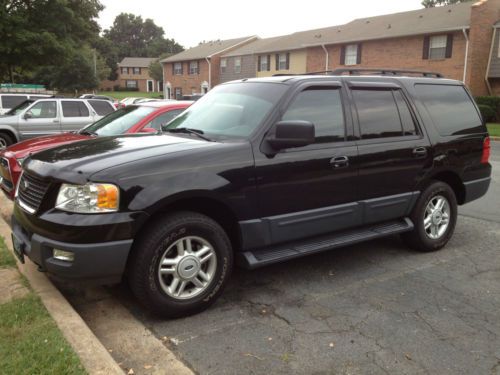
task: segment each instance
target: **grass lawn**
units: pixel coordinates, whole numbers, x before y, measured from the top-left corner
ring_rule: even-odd
[[[32,292],[22,298],[15,299],[10,302],[0,305],[0,374],[87,374],[78,357],[66,341],[38,297]],[[4,240],[0,236],[0,267],[14,266],[14,260],[10,252],[6,248]]]
[[[161,98],[159,97],[163,94],[162,93],[156,92],[145,92],[129,91],[131,92],[125,91],[104,91],[97,94],[102,95],[104,95],[112,97],[116,99],[120,100],[127,97],[135,97],[156,98]]]
[[[490,133],[490,136],[500,137],[500,124],[490,123],[488,124],[487,124],[489,135]]]

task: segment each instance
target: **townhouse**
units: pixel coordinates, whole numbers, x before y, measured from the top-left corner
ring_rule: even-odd
[[[180,53],[161,60],[164,74],[164,94],[165,98],[182,98],[183,95],[198,94],[204,94],[214,86],[220,83],[221,61],[221,55],[239,47],[243,46],[256,40],[257,36],[250,36],[241,38],[226,40],[220,40],[201,43],[197,46],[184,51]]]
[[[154,80],[149,73],[149,67],[151,63],[158,60],[158,58],[128,57],[125,57],[118,65],[118,78],[115,82],[120,88],[134,90],[142,92],[163,92],[163,82]]]

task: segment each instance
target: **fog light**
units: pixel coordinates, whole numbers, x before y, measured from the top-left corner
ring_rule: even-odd
[[[55,259],[72,262],[73,260],[74,262],[74,253],[72,252],[56,249],[54,249],[53,252],[53,256]]]

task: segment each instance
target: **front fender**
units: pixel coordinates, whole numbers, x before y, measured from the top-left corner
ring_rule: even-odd
[[[0,124],[0,131],[6,131],[10,133],[14,136],[14,140],[15,142],[19,142],[20,138],[20,135],[17,129],[11,125]]]

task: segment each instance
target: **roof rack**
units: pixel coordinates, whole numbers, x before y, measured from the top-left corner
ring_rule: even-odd
[[[338,68],[340,69],[311,72],[300,74],[275,74],[272,76],[289,76],[312,75],[345,75],[343,74],[352,75],[374,75],[393,76],[414,75],[433,78],[445,78],[441,73],[413,70],[394,69],[376,68]]]

